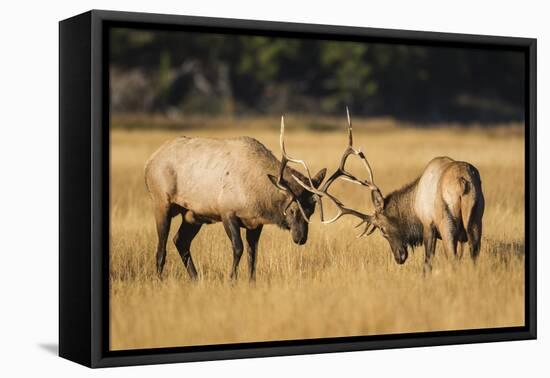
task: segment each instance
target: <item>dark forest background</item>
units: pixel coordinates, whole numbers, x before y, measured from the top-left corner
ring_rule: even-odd
[[[524,120],[524,53],[511,51],[314,40],[164,31],[146,31],[116,28],[111,30],[111,109],[114,114],[211,115],[231,116],[294,113],[341,116],[345,106],[349,105],[356,116],[386,116],[426,124],[445,121],[493,123]]]

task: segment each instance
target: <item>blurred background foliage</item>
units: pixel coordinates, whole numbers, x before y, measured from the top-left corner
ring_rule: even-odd
[[[116,28],[111,30],[110,61],[111,111],[115,114],[207,115],[228,116],[279,114],[288,112],[340,116],[345,105],[349,105],[357,116],[390,116],[397,119],[426,124],[445,121],[490,123],[508,121],[524,121],[525,55],[513,51],[390,44],[279,38],[259,36],[229,35],[173,31],[151,31]]]

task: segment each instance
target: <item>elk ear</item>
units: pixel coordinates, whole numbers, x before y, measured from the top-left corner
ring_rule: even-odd
[[[378,189],[371,191],[371,193],[372,201],[374,205],[376,210],[379,211],[383,210],[384,206],[384,198],[381,193]]]
[[[323,181],[326,175],[327,170],[326,168],[322,168],[312,179],[312,182],[315,188],[318,188]]]
[[[270,174],[267,174],[267,176],[273,185],[277,187],[278,189],[278,179],[274,176]]]
[[[267,174],[267,176],[273,185],[281,192],[285,193],[285,191],[280,187],[278,182],[278,178],[270,174]]]

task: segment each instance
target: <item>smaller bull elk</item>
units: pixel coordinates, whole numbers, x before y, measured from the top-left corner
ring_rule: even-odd
[[[255,139],[247,137],[229,139],[197,138],[181,137],[166,143],[147,161],[145,168],[145,179],[148,190],[153,201],[158,237],[156,256],[157,272],[161,275],[165,264],[167,239],[172,218],[181,215],[182,221],[173,241],[191,278],[196,280],[197,272],[191,256],[191,243],[204,224],[222,222],[233,249],[233,263],[230,278],[236,278],[238,265],[244,248],[240,229],[245,228],[248,254],[250,279],[254,280],[255,276],[257,245],[264,225],[273,224],[290,231],[294,242],[301,245],[307,242],[309,218],[315,210],[316,197],[293,181],[292,177],[297,177],[303,181],[307,179],[296,170],[287,167],[288,163],[306,164],[290,157],[286,154],[284,142],[284,117],[281,121],[280,145],[282,152],[282,161],[277,160],[270,150]],[[324,178],[327,169],[323,169],[312,178],[308,170],[308,187],[316,188]]]
[[[389,244],[397,264],[403,264],[408,256],[408,249],[423,244],[425,249],[425,269],[431,269],[431,260],[434,254],[437,239],[442,240],[446,252],[457,256],[457,243],[468,243],[472,259],[475,261],[479,253],[482,233],[482,218],[484,211],[484,200],[479,172],[474,166],[466,162],[456,161],[448,157],[437,157],[430,161],[420,176],[412,182],[384,197],[374,182],[371,166],[363,153],[353,148],[352,124],[348,108],[347,110],[349,144],[342,158],[339,167],[322,186],[316,188],[306,183],[299,177],[293,177],[299,184],[319,197],[328,199],[338,207],[337,216],[328,220],[324,219],[322,201],[318,200],[322,223],[333,223],[344,215],[354,215],[362,220],[356,227],[365,224],[365,229],[358,237],[370,235],[378,228]],[[375,212],[369,215],[344,207],[341,201],[328,192],[329,187],[339,177],[370,189]],[[368,180],[360,180],[345,170],[346,159],[351,155],[355,155],[360,158],[368,173]]]

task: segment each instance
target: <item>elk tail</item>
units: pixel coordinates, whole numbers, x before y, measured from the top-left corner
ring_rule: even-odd
[[[459,180],[462,188],[461,203],[461,212],[464,229],[467,232],[470,226],[471,216],[475,206],[476,193],[475,192],[475,187],[470,181],[463,177],[460,177]]]

